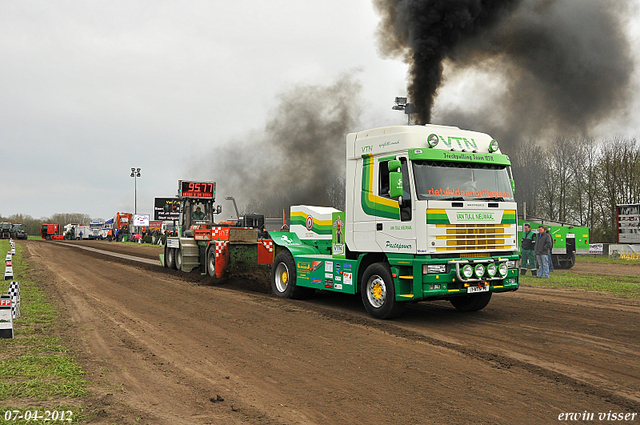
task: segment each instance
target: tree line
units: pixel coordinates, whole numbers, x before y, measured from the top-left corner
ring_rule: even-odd
[[[591,138],[558,136],[544,146],[534,140],[521,145],[515,154],[510,155],[514,179],[516,183],[516,198],[520,214],[524,211],[525,203],[527,216],[531,216],[590,227],[590,241],[616,243],[616,205],[640,203],[640,144],[636,138],[613,138],[598,142]]]
[[[59,214],[54,214],[50,217],[34,218],[32,216],[24,214],[15,214],[5,217],[0,216],[0,222],[22,223],[29,236],[36,236],[40,235],[40,229],[42,224],[59,224],[63,226],[70,223],[78,223],[83,225],[87,225],[92,221],[90,216],[86,214],[72,213],[57,213]]]

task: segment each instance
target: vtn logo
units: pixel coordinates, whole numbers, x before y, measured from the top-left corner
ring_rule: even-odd
[[[368,153],[372,152],[373,148],[373,146],[371,145],[366,145],[368,146],[364,146],[360,149],[362,149],[362,153]]]

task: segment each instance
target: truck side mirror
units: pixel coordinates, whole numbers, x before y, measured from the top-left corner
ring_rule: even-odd
[[[388,165],[389,169],[389,178],[390,190],[389,194],[390,198],[394,199],[398,199],[402,197],[403,193],[403,182],[401,168],[401,162],[398,160],[391,160]],[[400,199],[399,202],[403,202]]]

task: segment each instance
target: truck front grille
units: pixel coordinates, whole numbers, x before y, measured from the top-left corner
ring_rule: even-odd
[[[435,240],[436,252],[450,251],[489,250],[489,251],[515,249],[512,243],[515,239],[515,224],[437,224],[435,227]]]

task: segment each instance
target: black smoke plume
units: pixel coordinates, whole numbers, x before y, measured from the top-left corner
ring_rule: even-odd
[[[455,48],[466,40],[471,40],[482,36],[489,29],[497,24],[519,4],[520,0],[373,0],[383,18],[378,33],[382,46],[383,53],[390,55],[401,55],[409,65],[410,81],[408,87],[408,94],[412,102],[418,109],[416,116],[416,124],[425,124],[430,122],[434,99],[443,78],[443,61],[452,54]]]
[[[288,215],[290,205],[303,204],[344,208],[345,135],[354,130],[360,113],[358,106],[361,87],[351,76],[342,76],[331,86],[305,85],[296,86],[280,95],[279,104],[262,131],[256,131],[246,134],[242,140],[229,141],[224,147],[216,147],[210,156],[201,160],[200,169],[207,170],[207,174],[200,177],[217,181],[219,196],[234,196],[242,212],[259,213],[274,217],[281,216],[283,207]]]
[[[421,124],[430,123],[433,117],[440,123],[485,131],[500,139],[512,143],[546,134],[585,134],[607,119],[623,113],[628,104],[633,63],[628,42],[624,34],[624,17],[628,2],[598,0],[373,0],[382,18],[378,33],[383,54],[403,57],[410,67],[408,93],[412,101],[421,111],[415,122]],[[449,77],[474,70],[498,83],[501,88],[498,93],[486,93],[486,101],[474,108],[469,108],[470,96],[457,99],[458,106],[434,107],[438,92]]]

